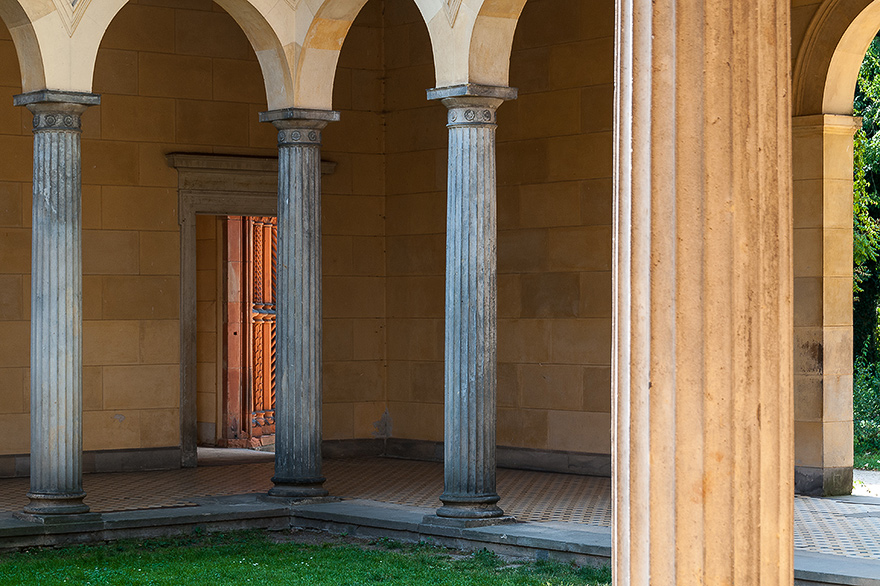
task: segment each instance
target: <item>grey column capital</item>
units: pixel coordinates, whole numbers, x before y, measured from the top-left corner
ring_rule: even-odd
[[[75,105],[83,107],[83,110],[90,106],[100,105],[101,101],[101,95],[92,93],[44,89],[16,95],[12,98],[15,106],[25,106],[29,107],[39,104],[55,104],[62,107]]]
[[[278,128],[303,127],[312,127],[323,128],[328,123],[340,120],[340,115],[339,111],[329,110],[298,108],[284,108],[259,113],[260,122],[274,123]],[[277,123],[286,123],[281,125]]]
[[[429,100],[442,100],[453,98],[494,99],[500,102],[516,99],[518,94],[517,88],[505,86],[495,86],[479,84],[461,84],[459,85],[428,89],[427,96]]]
[[[328,123],[340,120],[340,115],[339,111],[295,108],[287,108],[260,113],[260,121],[273,124],[279,130],[278,137],[278,148],[305,146],[320,146],[322,141],[322,131]]]
[[[48,90],[42,90],[13,96],[13,105],[26,107],[34,114],[33,129],[35,133],[43,131],[76,132],[81,132],[81,116],[89,106],[100,105],[101,97],[97,94]]]
[[[439,100],[448,108],[448,127],[487,126],[495,126],[497,122],[496,110],[505,100],[516,99],[517,93],[516,88],[468,84],[428,90],[428,98]]]

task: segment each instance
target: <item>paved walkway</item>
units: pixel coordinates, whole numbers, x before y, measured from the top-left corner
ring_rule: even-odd
[[[266,492],[272,485],[270,479],[273,473],[272,454],[246,451],[206,451],[200,453],[200,467],[195,469],[135,473],[89,474],[84,477],[87,501],[96,513],[195,506],[194,498]],[[498,486],[502,507],[521,521],[571,523],[590,526],[607,531],[611,524],[611,479],[561,474],[498,469]],[[795,547],[796,551],[880,561],[880,499],[867,496],[826,499],[799,497],[795,499]],[[349,499],[361,499],[428,508],[439,507],[438,496],[442,489],[442,465],[437,463],[378,458],[333,459],[325,462],[326,486],[332,494]],[[0,511],[18,511],[26,504],[27,479],[0,479]],[[880,480],[876,486],[863,481],[880,495]]]

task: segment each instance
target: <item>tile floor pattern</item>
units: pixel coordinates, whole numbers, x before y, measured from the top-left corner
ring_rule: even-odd
[[[198,497],[264,492],[271,488],[272,462],[202,467],[184,470],[84,475],[84,487],[88,495],[86,501],[97,512],[188,506]],[[608,528],[611,523],[611,479],[560,474],[498,469],[498,488],[503,509],[523,521],[540,522],[550,521],[580,523]],[[439,507],[438,495],[442,490],[442,465],[437,463],[378,458],[325,460],[326,486],[334,495],[426,507]],[[844,502],[833,499],[795,497],[795,549],[818,553],[880,560],[880,504]],[[0,484],[0,511],[19,511],[27,503],[28,479],[1,479]]]
[[[83,481],[87,504],[96,512],[189,506],[192,498],[263,492],[272,487],[273,464],[268,462],[165,471],[84,475]],[[499,469],[498,488],[505,510],[523,521],[554,521],[582,523],[611,527],[610,479]],[[438,498],[443,486],[442,466],[438,463],[378,458],[325,460],[326,488],[334,495],[425,507],[440,507]],[[2,479],[0,483],[0,511],[19,511],[27,502],[25,495],[29,487],[27,479]],[[553,506],[547,506],[548,495],[552,495]]]
[[[858,504],[827,498],[815,498],[796,496],[795,501],[795,516],[794,537],[795,549],[819,553],[869,559],[880,559],[880,507],[876,504]]]

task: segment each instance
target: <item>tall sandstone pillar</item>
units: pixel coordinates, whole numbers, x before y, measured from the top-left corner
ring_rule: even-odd
[[[25,513],[40,516],[88,513],[82,482],[82,266],[81,133],[81,114],[91,105],[96,105],[101,101],[98,95],[46,90],[15,96],[15,104],[25,106],[32,111],[34,139],[32,223],[31,386],[30,502],[24,509]]]
[[[794,309],[795,489],[798,493],[821,496],[851,494],[853,471],[853,137],[861,125],[861,119],[848,116],[823,114],[793,118],[794,234]]]
[[[614,387],[614,498],[613,571],[616,585],[679,584],[791,585],[793,580],[792,283],[791,145],[789,3],[775,0],[698,0],[677,3],[646,0],[618,1],[616,144]]]
[[[261,113],[261,121],[273,123],[278,129],[279,160],[277,292],[277,346],[275,475],[272,480],[275,486],[268,493],[273,496],[298,498],[321,497],[328,494],[323,485],[321,446],[322,438],[322,276],[321,259],[321,135],[326,123],[340,119],[337,111],[295,109],[291,108]]]
[[[496,486],[496,434],[497,334],[496,155],[495,148],[496,110],[503,101],[517,96],[515,88],[463,85],[428,91],[429,99],[440,99],[448,109],[449,148],[448,163],[445,329],[444,491],[440,498],[443,504],[436,514],[441,517],[460,519],[482,519],[502,517]]]

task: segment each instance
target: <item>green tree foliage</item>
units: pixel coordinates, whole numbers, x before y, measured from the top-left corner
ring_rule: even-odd
[[[859,73],[854,102],[854,114],[863,118],[863,125],[856,135],[854,145],[854,192],[853,197],[854,243],[853,247],[854,259],[854,357],[862,356],[868,363],[880,362],[880,336],[878,332],[878,308],[880,304],[880,229],[880,137],[880,34],[870,45]]]
[[[877,468],[880,451],[880,321],[877,314],[880,309],[880,195],[880,97],[880,34],[870,45],[860,70],[854,100],[854,114],[863,118],[862,128],[857,132],[854,140],[853,245],[854,277],[853,281],[854,363],[853,412],[854,418],[854,452],[857,465]]]

